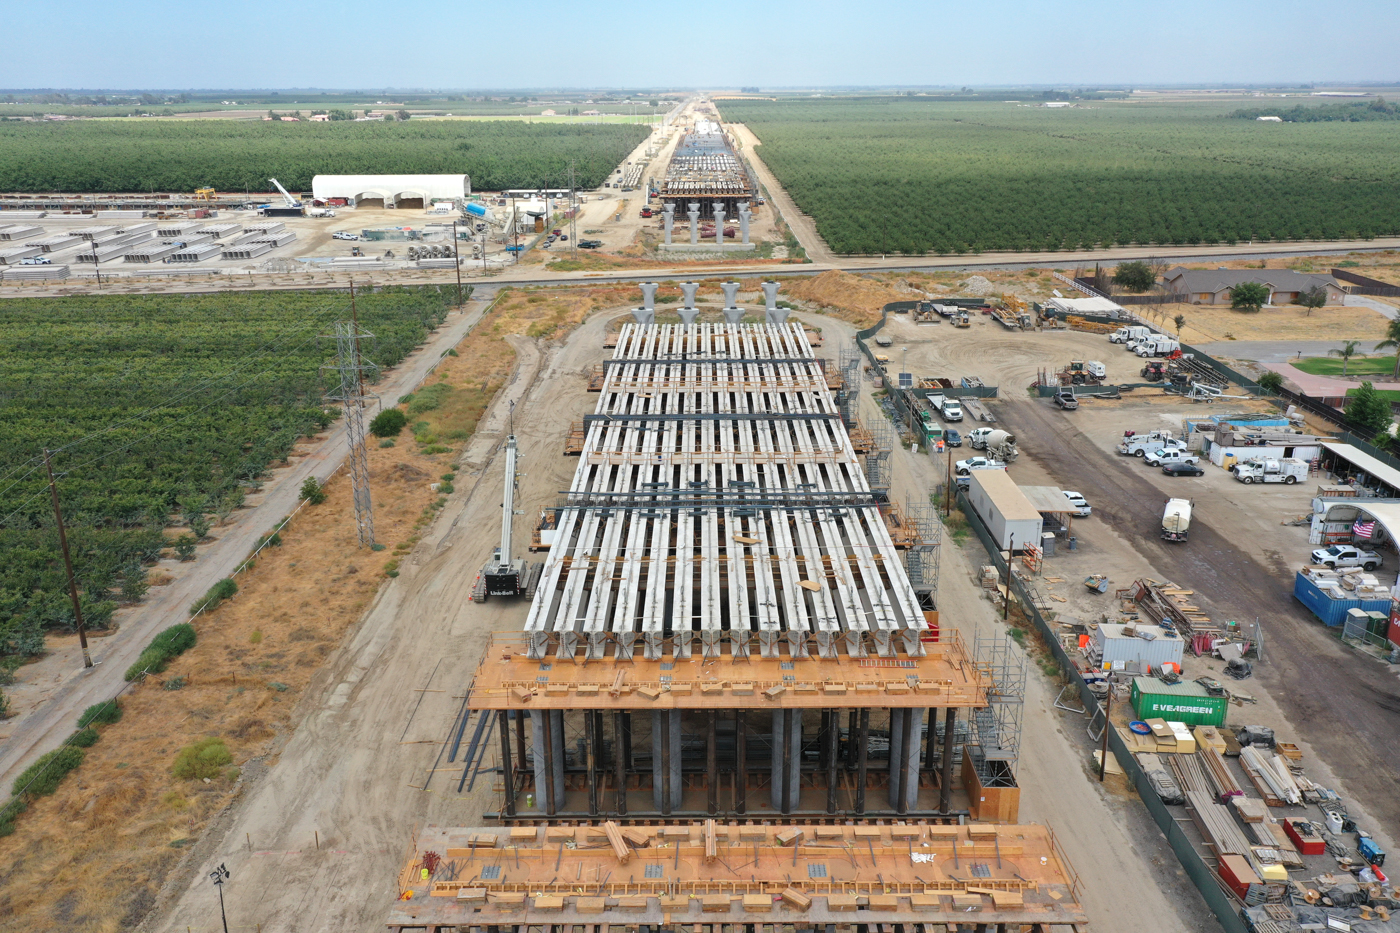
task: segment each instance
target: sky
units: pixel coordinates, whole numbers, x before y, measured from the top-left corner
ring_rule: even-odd
[[[119,89],[416,88],[420,89],[662,87],[713,89],[759,87],[1064,85],[1113,87],[1159,84],[1291,84],[1311,82],[1400,82],[1400,4],[1392,0],[1180,0],[1170,3],[1135,0],[904,0],[723,3],[547,0],[524,4],[406,0],[244,0],[235,4],[161,0],[67,0],[28,5],[15,28],[34,36],[63,36],[63,43],[10,41],[0,61],[0,87]]]

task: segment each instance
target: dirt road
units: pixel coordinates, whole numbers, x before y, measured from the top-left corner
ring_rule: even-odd
[[[482,420],[479,437],[464,451],[456,485],[467,493],[453,497],[438,520],[305,693],[297,712],[297,726],[276,762],[211,829],[162,893],[162,903],[143,929],[174,932],[219,930],[218,916],[210,914],[207,870],[225,862],[233,874],[225,889],[231,929],[297,932],[379,929],[395,894],[395,879],[417,827],[426,822],[477,825],[483,807],[493,799],[489,779],[478,782],[474,795],[456,795],[461,764],[441,761],[442,772],[432,773],[444,736],[461,705],[461,693],[493,631],[519,632],[529,604],[497,598],[483,604],[467,601],[477,573],[498,541],[504,463],[493,454],[503,433],[514,430],[522,451],[521,507],[530,520],[517,520],[516,545],[521,551],[534,515],[568,485],[576,462],[560,455],[567,426],[593,407],[595,399],[584,391],[587,373],[602,354],[602,335],[610,314],[588,320],[562,348],[517,343],[519,370]]]
[[[1060,485],[1083,493],[1095,507],[1095,518],[1076,523],[1087,544],[1109,557],[1124,545],[1139,554],[1157,579],[1168,579],[1195,590],[1194,600],[1215,620],[1264,621],[1266,637],[1266,662],[1256,668],[1256,675],[1296,735],[1313,751],[1306,756],[1309,776],[1325,782],[1334,778],[1349,807],[1370,814],[1372,832],[1387,833],[1400,823],[1400,747],[1393,741],[1400,723],[1400,678],[1392,669],[1341,644],[1292,597],[1294,573],[1304,555],[1306,537],[1283,553],[1276,524],[1281,513],[1262,499],[1277,487],[1243,487],[1211,467],[1201,480],[1218,479],[1218,484],[1170,479],[1104,449],[1103,442],[1087,436],[1074,419],[1043,401],[1010,397],[997,406],[1006,427],[1016,433],[1020,447]],[[1191,496],[1197,501],[1189,541],[1180,546],[1163,543],[1157,533],[1166,493]],[[1095,530],[1096,523],[1107,525],[1107,534]],[[1306,503],[1305,490],[1293,497]]]
[[[16,724],[10,737],[0,748],[0,782],[8,782],[40,754],[57,746],[71,733],[78,716],[85,707],[112,697],[124,686],[123,674],[158,631],[189,619],[187,607],[219,579],[229,576],[256,546],[258,538],[297,506],[301,484],[308,475],[323,479],[340,465],[346,454],[345,425],[340,420],[308,454],[274,477],[255,506],[236,513],[231,524],[220,528],[217,540],[205,548],[192,568],[168,586],[150,589],[148,598],[135,609],[119,613],[120,629],[112,636],[92,641],[94,669],[76,669],[46,700]],[[479,319],[486,303],[473,301],[465,312],[454,312],[424,345],[384,378],[375,390],[382,398],[394,400],[417,386],[446,350],[458,343]]]

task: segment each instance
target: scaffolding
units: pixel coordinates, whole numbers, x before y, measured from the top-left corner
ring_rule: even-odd
[[[894,444],[894,433],[888,423],[882,420],[873,422],[869,430],[872,438],[870,450],[865,455],[864,464],[867,486],[881,498],[887,498],[892,479],[891,455]]]
[[[838,368],[842,377],[842,386],[837,398],[844,425],[849,429],[856,424],[856,409],[858,404],[860,391],[859,374],[861,355],[859,348],[854,345],[848,348],[842,346],[838,351]]]
[[[988,692],[989,706],[972,709],[976,744],[965,749],[984,787],[1010,786],[1014,781],[1019,752],[1024,707],[1027,660],[1025,654],[1004,631],[993,634],[978,633],[974,640],[973,656],[979,668],[990,680],[992,685]]]
[[[917,541],[904,552],[907,574],[924,610],[936,608],[937,591],[939,579],[943,526],[937,510],[930,497],[916,498],[911,494],[906,497],[905,518],[916,529]]]

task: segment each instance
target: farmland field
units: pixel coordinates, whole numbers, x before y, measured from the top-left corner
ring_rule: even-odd
[[[718,101],[725,121],[746,123],[762,142],[759,155],[837,253],[905,253],[1072,249],[1119,244],[1213,244],[1254,240],[1351,238],[1400,234],[1400,122],[1264,123],[1227,117],[1233,108],[1215,104],[1098,102],[1073,108],[1049,109],[1015,103],[973,103],[873,98],[849,100]]]
[[[41,456],[45,447],[55,449],[53,460],[87,620],[101,626],[119,598],[136,599],[144,590],[145,567],[167,543],[163,528],[174,517],[212,519],[234,508],[269,465],[285,457],[297,439],[330,423],[322,399],[326,384],[318,368],[333,360],[334,347],[319,337],[350,310],[345,294],[319,292],[181,296],[103,296],[6,300],[0,308],[0,344],[8,348],[0,383],[0,658],[36,652],[44,631],[73,624]],[[456,294],[428,287],[385,289],[358,297],[359,323],[377,337],[365,354],[381,367],[395,365],[443,320]]]
[[[467,173],[477,191],[566,184],[568,160],[576,160],[576,182],[582,187],[597,187],[649,132],[646,126],[611,124],[577,125],[535,124],[516,121],[446,121],[294,123],[214,120],[130,121],[104,120],[44,123],[0,122],[0,192],[119,192],[190,191],[206,185],[229,191],[264,191],[273,176],[291,190],[309,189],[314,174],[408,174]]]

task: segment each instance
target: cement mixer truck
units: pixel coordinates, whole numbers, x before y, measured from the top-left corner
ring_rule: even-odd
[[[968,433],[968,443],[975,449],[986,451],[988,457],[1007,463],[1013,462],[1019,454],[1014,435],[1002,429],[982,427]]]
[[[1161,528],[1161,536],[1164,541],[1178,542],[1187,540],[1191,520],[1192,504],[1191,500],[1172,498],[1167,501],[1164,511]]]

